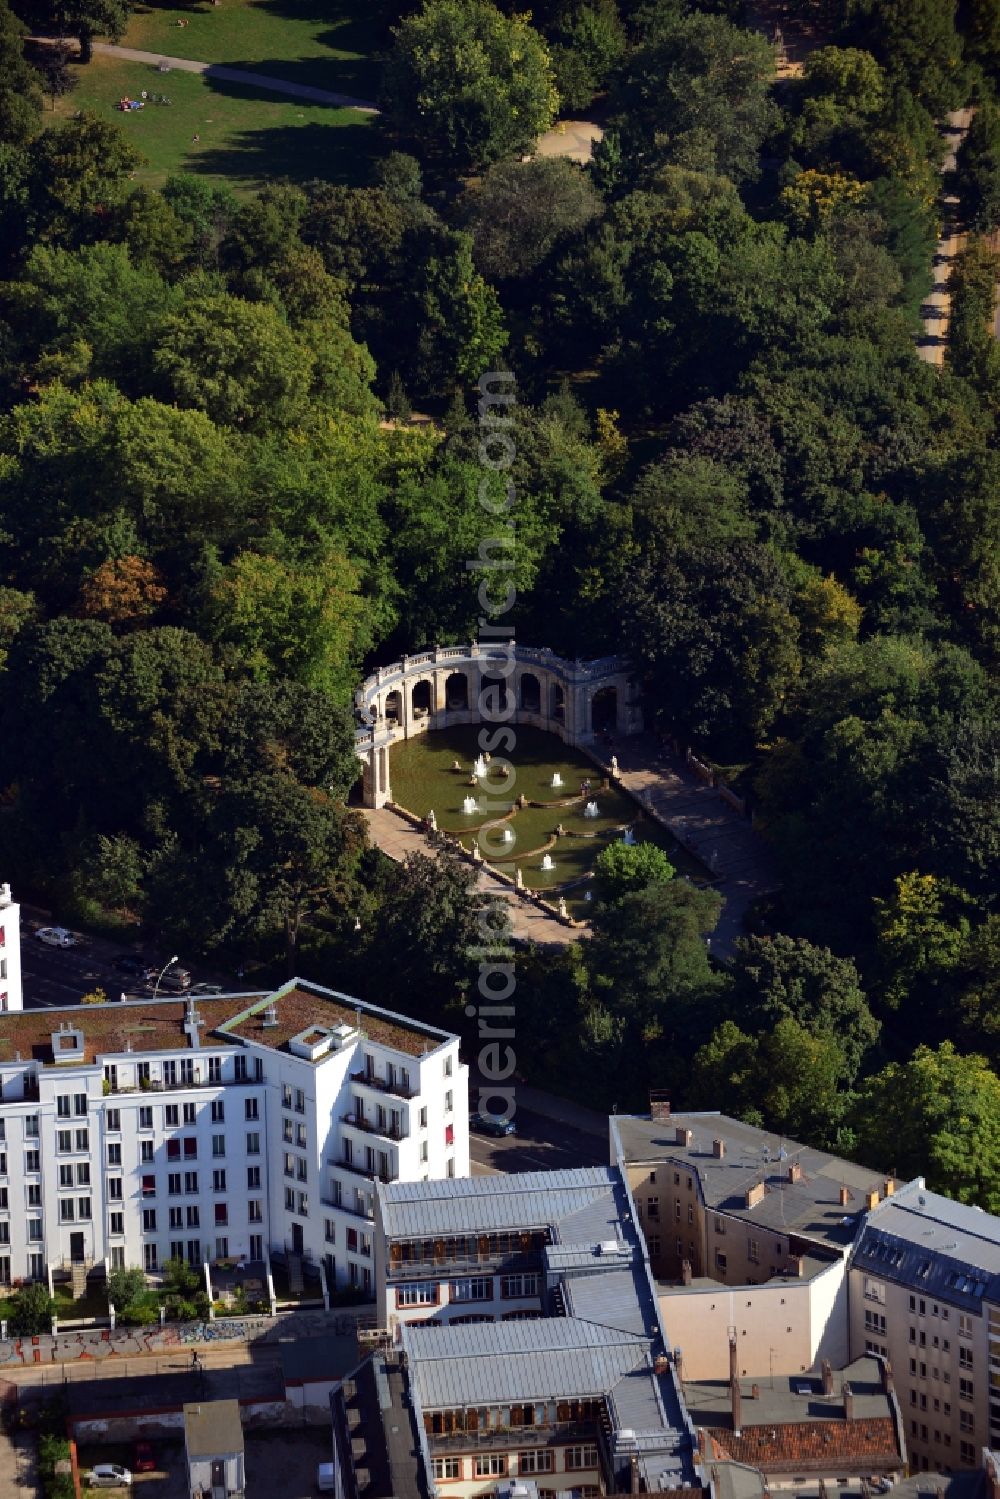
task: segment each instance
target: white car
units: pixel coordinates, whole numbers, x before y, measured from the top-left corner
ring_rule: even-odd
[[[132,1475],[130,1470],[122,1466],[111,1463],[96,1464],[87,1476],[88,1484],[92,1487],[117,1487],[130,1486],[132,1482]]]
[[[76,945],[77,940],[73,933],[63,927],[44,927],[37,930],[35,934],[37,939],[48,945],[61,948],[68,948]]]

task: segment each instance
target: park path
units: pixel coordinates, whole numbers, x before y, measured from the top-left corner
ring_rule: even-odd
[[[588,932],[586,926],[570,927],[517,893],[505,883],[497,879],[486,869],[479,869],[477,885],[482,893],[503,899],[508,907],[512,933],[515,939],[549,945],[563,945],[577,940]],[[434,858],[440,857],[438,851],[423,832],[388,808],[378,809],[363,809],[373,841],[384,853],[401,863],[408,854],[420,854]]]
[[[777,888],[779,884],[768,849],[747,819],[721,797],[719,792],[696,777],[680,759],[661,746],[651,733],[629,738],[618,738],[615,743],[621,785],[665,824],[681,844],[703,862],[714,877],[725,904],[717,927],[711,938],[712,954],[727,961],[732,955],[734,942],[742,934],[744,918],[753,901]]]
[[[935,280],[931,293],[921,308],[923,334],[918,341],[917,350],[919,358],[938,367],[944,363],[951,312],[950,276],[955,262],[965,243],[965,236],[958,224],[959,201],[954,194],[947,192],[942,197],[942,218],[940,235],[933,262]],[[940,170],[944,180],[955,170],[957,153],[971,121],[973,110],[969,107],[948,113],[943,129],[946,151]]]
[[[247,85],[291,96],[308,102],[355,109],[367,113],[379,113],[374,103],[347,95],[220,64],[193,60],[111,44],[94,42],[93,52],[156,66],[163,63],[178,71],[201,74],[220,81]]]

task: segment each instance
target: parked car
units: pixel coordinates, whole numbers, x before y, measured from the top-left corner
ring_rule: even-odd
[[[193,996],[200,996],[207,997],[221,995],[225,991],[221,984],[205,982],[201,982],[191,987],[190,992]]]
[[[76,945],[77,939],[73,933],[62,927],[43,927],[36,930],[35,935],[38,940],[50,946],[61,948],[69,948]]]
[[[146,960],[134,954],[122,954],[112,960],[112,968],[126,979],[132,979],[142,982],[146,982],[155,977],[157,970]]]
[[[190,971],[174,963],[165,969],[161,976],[154,976],[150,982],[162,992],[177,993],[185,993],[192,985],[192,976]]]
[[[149,1442],[137,1442],[135,1446],[133,1462],[135,1472],[141,1473],[157,1471],[157,1463],[153,1447]]]
[[[114,1463],[99,1463],[87,1475],[88,1484],[92,1487],[115,1487],[130,1486],[132,1482],[132,1475],[129,1469]]]
[[[471,1116],[470,1123],[471,1128],[480,1133],[499,1138],[508,1137],[516,1135],[516,1127],[512,1119],[502,1119],[490,1114],[476,1113]]]

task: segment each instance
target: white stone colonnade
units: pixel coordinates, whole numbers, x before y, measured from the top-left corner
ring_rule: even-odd
[[[477,724],[481,721],[480,697],[490,690],[490,721],[529,725],[559,735],[568,745],[585,746],[595,743],[603,732],[625,735],[641,732],[643,723],[638,680],[627,658],[615,656],[587,662],[566,660],[547,650],[514,645],[471,644],[435,648],[380,668],[357,690],[355,704],[359,722],[355,746],[364,766],[363,796],[366,807],[381,807],[391,799],[389,757],[391,746],[416,734],[461,724]]]

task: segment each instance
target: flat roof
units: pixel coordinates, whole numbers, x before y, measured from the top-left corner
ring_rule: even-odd
[[[494,1232],[552,1228],[558,1241],[576,1244],[615,1238],[627,1200],[618,1172],[612,1167],[589,1167],[409,1183],[377,1184],[383,1226],[387,1239],[419,1239]]]
[[[813,1374],[771,1376],[764,1373],[740,1379],[741,1400],[741,1424],[743,1428],[829,1421],[844,1422],[843,1385],[849,1383],[852,1391],[854,1419],[891,1417],[891,1401],[882,1386],[881,1366],[876,1359],[864,1357],[832,1373],[833,1391],[830,1396],[824,1396],[821,1375]],[[698,1426],[721,1428],[731,1424],[731,1394],[729,1380],[684,1382],[684,1398],[692,1418]]]
[[[405,1016],[364,1003],[349,996],[300,979],[294,979],[274,993],[258,1000],[250,1008],[235,1012],[220,1028],[223,1035],[233,1035],[273,1050],[288,1052],[290,1040],[315,1026],[331,1029],[339,1025],[347,1025],[353,1030],[360,1023],[365,1036],[375,1043],[417,1058],[456,1038],[453,1034],[409,1019]],[[265,1024],[265,1012],[273,1008],[277,1025]],[[323,1061],[329,1052],[317,1060]]]
[[[354,1029],[360,1019],[364,1035],[376,1043],[417,1058],[457,1038],[452,1034],[296,978],[271,995],[260,991],[207,997],[191,996],[122,1001],[11,1012],[0,1015],[0,1065],[33,1062],[55,1067],[52,1037],[68,1024],[83,1035],[83,1053],[59,1064],[60,1068],[95,1064],[104,1057],[164,1051],[209,1052],[248,1041],[287,1053],[289,1040],[315,1025],[330,1029],[344,1022]],[[191,998],[202,1021],[197,1049],[183,1028]],[[276,1028],[263,1025],[263,1011],[273,1003],[279,1020]]]
[[[406,1377],[396,1358],[377,1351],[369,1356],[345,1382],[341,1392],[346,1412],[357,1411],[361,1421],[356,1427],[348,1421],[351,1435],[350,1454],[356,1476],[362,1469],[368,1478],[363,1486],[366,1499],[428,1499],[427,1476],[424,1471],[425,1443],[407,1390]]]
[[[877,1172],[718,1113],[672,1114],[666,1121],[634,1116],[613,1116],[611,1130],[617,1133],[622,1161],[630,1165],[672,1162],[698,1176],[706,1206],[787,1235],[796,1235],[843,1248],[852,1243],[865,1208],[865,1195],[872,1190],[883,1191],[884,1179]],[[746,1192],[762,1182],[765,1188],[763,1199],[752,1208],[746,1206]],[[690,1146],[676,1140],[677,1130],[692,1132]],[[721,1158],[714,1155],[713,1140],[722,1139],[726,1151]],[[789,1169],[796,1164],[800,1169],[799,1181],[789,1180]],[[847,1206],[840,1203],[840,1188],[845,1187],[849,1195]]]
[[[227,1399],[184,1404],[183,1411],[186,1449],[189,1457],[199,1459],[232,1455],[244,1451],[244,1441],[239,1401]]]

